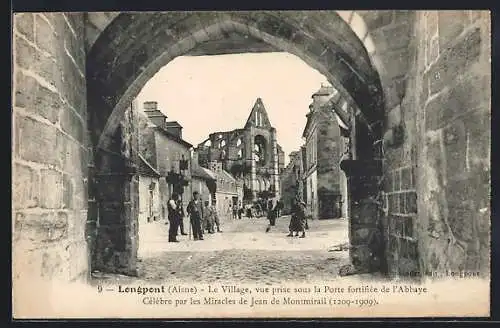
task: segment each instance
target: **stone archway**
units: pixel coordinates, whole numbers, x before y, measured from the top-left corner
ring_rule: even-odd
[[[383,114],[387,107],[388,98],[393,103],[393,81],[386,71],[377,51],[377,43],[369,33],[377,29],[369,30],[362,17],[371,18],[369,14],[321,12],[224,12],[220,13],[202,12],[170,12],[166,13],[122,13],[113,18],[96,39],[87,56],[86,66],[89,125],[94,154],[94,170],[91,175],[99,193],[94,193],[98,203],[93,210],[89,208],[90,220],[95,220],[96,212],[108,211],[106,222],[100,222],[95,249],[95,265],[104,270],[130,273],[135,271],[135,257],[134,238],[137,232],[133,211],[136,196],[135,181],[129,181],[134,170],[128,149],[134,141],[118,128],[124,111],[147,81],[162,67],[177,56],[187,55],[198,46],[211,40],[223,39],[231,32],[258,39],[278,50],[295,54],[328,78],[331,84],[353,105],[354,111],[347,114],[350,118],[351,137],[355,151],[354,160],[372,160],[380,156],[373,145],[382,137]],[[353,263],[361,268],[372,267],[373,247],[367,245],[365,236],[358,241],[363,245],[351,253],[357,260]],[[369,162],[374,169],[364,181],[370,184],[371,193],[362,193],[352,199],[351,205],[372,197],[380,188],[377,180],[371,178],[381,176],[380,162]],[[369,220],[355,229],[375,225],[372,218],[377,209],[363,212],[366,207],[362,207],[360,215]],[[397,14],[388,12],[392,25]],[[356,177],[360,175],[353,170],[349,170]],[[381,42],[390,43],[381,36]]]

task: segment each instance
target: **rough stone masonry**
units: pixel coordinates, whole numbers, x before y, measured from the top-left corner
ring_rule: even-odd
[[[130,34],[153,38],[149,25],[128,20],[131,15],[103,16],[102,28],[93,28],[92,14],[74,13],[52,13],[16,14],[14,20],[13,179],[13,254],[14,278],[35,278],[71,280],[88,277],[91,267],[91,250],[101,256],[109,251],[112,255],[102,267],[112,271],[117,267],[134,265],[134,223],[125,220],[132,220],[136,201],[128,199],[135,193],[125,182],[120,200],[127,200],[126,215],[115,216],[123,234],[115,236],[114,244],[95,249],[93,240],[86,237],[86,220],[92,226],[99,215],[94,196],[88,197],[91,190],[88,166],[103,165],[107,162],[94,163],[93,136],[99,136],[114,118],[109,110],[133,95],[154,74],[162,48],[178,55],[187,50],[201,38],[219,38],[223,33],[214,27],[250,32],[281,49],[301,49],[304,60],[319,69],[333,67],[331,71],[321,71],[330,77],[336,64],[330,48],[323,49],[321,44],[342,27],[346,52],[362,54],[358,47],[364,45],[379,76],[385,97],[382,116],[366,113],[384,141],[377,144],[376,157],[383,162],[383,203],[365,213],[381,218],[382,230],[366,229],[357,231],[361,246],[374,238],[369,231],[385,240],[383,256],[391,275],[402,275],[417,268],[421,270],[476,270],[489,273],[490,203],[490,107],[491,61],[489,13],[476,11],[370,11],[357,14],[342,14],[345,22],[364,20],[365,31],[355,41],[336,13],[280,13],[267,21],[235,15],[228,18],[236,21],[218,26],[216,15],[208,30],[198,33],[199,27],[180,22],[169,33],[159,34],[166,39],[151,43],[152,50],[141,38],[131,39]],[[116,151],[125,162],[127,154],[127,136],[121,136],[112,142],[109,151]],[[102,69],[91,76],[87,76],[89,56],[96,45],[102,47],[92,61],[100,60]],[[98,88],[104,97],[97,107],[90,105],[89,88]],[[360,77],[348,79],[348,65],[344,64],[342,80],[351,87],[362,83]],[[363,60],[354,56],[350,64],[362,68],[368,64]],[[165,29],[167,19],[151,21],[160,30]],[[302,21],[295,34],[289,31],[294,21]],[[84,30],[91,31],[94,47],[85,36]],[[305,35],[324,35],[321,43]],[[369,249],[361,247],[360,257],[369,256]],[[92,86],[89,81],[97,77],[101,84]],[[318,33],[313,26],[321,26],[326,33]],[[186,42],[176,42],[175,33]],[[122,125],[121,131],[131,131]],[[256,33],[260,28],[267,33]]]

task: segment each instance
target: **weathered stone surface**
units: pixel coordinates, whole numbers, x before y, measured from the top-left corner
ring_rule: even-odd
[[[60,164],[60,158],[53,152],[45,151],[56,145],[56,128],[34,120],[30,118],[17,116],[16,121],[16,141],[15,139],[20,158],[30,161],[56,165]]]
[[[366,226],[375,226],[377,219],[377,211],[378,209],[376,203],[362,203],[357,206],[352,206],[351,219],[352,224],[358,224]]]
[[[82,120],[71,108],[65,107],[61,109],[60,120],[60,125],[62,130],[71,136],[78,141],[83,143],[84,139],[83,135],[85,131],[84,126],[85,123]]]
[[[34,14],[30,13],[15,13],[14,16],[15,25],[16,31],[24,35],[28,40],[33,41],[34,39]]]
[[[405,214],[407,213],[406,195],[406,194],[407,193],[402,192],[398,194],[399,198],[399,207],[400,213]]]
[[[89,252],[87,242],[82,241],[80,242],[71,243],[68,250],[70,259],[71,258],[69,274],[72,280],[80,279],[84,281],[88,278],[88,269],[90,265],[89,256]]]
[[[388,49],[392,50],[396,50],[407,47],[410,40],[411,22],[405,21],[399,24],[395,24],[394,26],[384,28],[383,30],[384,36],[388,42]],[[383,52],[384,52],[384,49],[379,49]]]
[[[473,170],[474,169],[484,170],[484,168],[488,167],[491,156],[491,112],[488,110],[481,109],[476,111],[470,112],[469,117],[463,121],[465,127],[468,139],[468,144],[465,145],[467,149],[468,153],[467,159],[469,167]]]
[[[446,85],[452,84],[454,80],[456,80],[458,76],[457,72],[464,72],[474,63],[479,59],[481,37],[479,29],[473,29],[453,43],[448,48],[444,49],[440,55],[439,60],[434,64],[429,72],[430,90],[432,94],[436,93],[441,90]]]
[[[378,10],[376,11],[369,11],[360,13],[364,20],[369,30],[374,30],[392,23],[394,18],[394,12],[391,10]]]
[[[392,213],[400,213],[399,198],[399,194],[395,193],[388,195],[389,208],[389,212]]]
[[[84,34],[83,31],[83,13],[56,13],[59,15],[64,16],[59,19],[63,19],[69,28],[63,29],[64,43],[68,53],[69,53],[75,62],[75,65],[83,71],[85,66],[85,50],[82,46]]]
[[[63,176],[61,172],[49,169],[44,169],[40,171],[41,179],[41,187],[45,192],[41,192],[41,197],[40,204],[42,208],[46,208],[53,209],[62,208],[63,202]],[[49,193],[46,188],[50,186],[51,189]]]
[[[68,75],[69,65],[64,66],[62,60],[65,55],[70,60],[68,54],[83,66],[83,45],[78,42],[71,44],[65,40],[66,32],[72,33],[61,14],[23,14],[23,22],[17,21],[19,33],[25,36],[16,36],[14,40],[16,71],[15,92],[13,102],[15,106],[24,108],[15,113],[14,156],[22,160],[23,164],[16,164],[17,170],[14,176],[15,208],[19,209],[16,216],[13,235],[14,242],[13,247],[20,254],[14,257],[15,278],[34,276],[50,280],[69,280],[85,274],[89,268],[81,259],[84,252],[70,254],[68,247],[71,243],[84,241],[85,235],[81,223],[86,221],[87,213],[82,201],[86,192],[83,182],[87,173],[81,168],[86,166],[86,158],[80,150],[84,144],[83,131],[87,131],[85,125],[78,127],[74,121],[64,119],[58,124],[59,113],[63,110],[69,110],[68,105],[79,109],[85,119],[86,103],[85,78],[79,73]],[[61,128],[69,134],[75,136],[76,140],[61,131]],[[79,50],[80,58],[75,54]],[[71,63],[75,70],[76,65]]]
[[[14,45],[16,53],[15,62],[18,66],[20,68],[29,70],[40,76],[48,83],[52,85],[59,91],[63,83],[62,80],[62,75],[59,70],[59,68],[49,56],[42,53],[36,49],[30,44],[20,37],[16,36],[15,39]]]
[[[382,58],[384,65],[386,69],[386,73],[384,77],[386,79],[390,79],[407,74],[409,62],[408,64],[409,51],[406,49],[400,49],[402,50],[388,51],[382,54]]]
[[[35,78],[26,75],[21,72],[17,72],[16,77],[16,83],[25,87],[16,91],[15,100],[15,106],[21,107],[27,110],[28,112],[40,115],[48,120],[52,123],[57,123],[59,112],[63,105],[59,96],[59,94],[47,88],[39,83]]]
[[[36,30],[35,38],[35,42],[39,48],[48,53],[54,58],[58,57],[60,49],[60,44],[61,40],[56,37],[54,29],[47,20],[47,17],[43,14],[37,14],[35,18],[35,32]],[[59,46],[53,46],[57,44]]]
[[[69,239],[76,242],[85,240],[85,233],[87,221],[87,209],[83,210],[68,210],[64,212],[68,214],[68,235]]]
[[[462,120],[458,120],[444,130],[444,142],[446,155],[447,173],[448,178],[465,173],[466,169],[466,147],[463,146],[466,145],[466,133],[464,124]]]
[[[15,233],[16,239],[29,242],[31,246],[30,248],[40,248],[46,243],[60,241],[64,239],[68,236],[68,215],[64,212],[35,213],[27,212],[17,212],[15,224]]]
[[[438,12],[438,18],[439,38],[440,46],[443,50],[451,42],[460,35],[464,28],[464,24],[468,23],[467,11],[463,10],[450,10],[446,11],[442,11]]]
[[[406,193],[406,198],[405,203],[407,207],[407,213],[414,214],[412,213],[417,213],[418,209],[417,208],[417,193],[412,191],[413,192],[410,192]]]
[[[19,164],[15,164],[13,172],[13,192],[12,199],[14,200],[13,204],[15,209],[24,208],[28,208],[37,207],[39,203],[40,199],[40,178],[38,172],[31,167]]]
[[[406,190],[411,189],[413,186],[412,182],[411,169],[412,168],[409,167],[401,169],[401,189]]]

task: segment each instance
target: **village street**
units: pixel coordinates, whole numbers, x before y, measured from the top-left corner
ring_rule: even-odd
[[[99,280],[104,278],[108,282],[131,283],[146,280],[150,282],[180,281],[201,283],[212,282],[229,282],[277,284],[288,280],[299,281],[309,281],[321,279],[331,279],[337,277],[339,267],[348,263],[348,251],[328,252],[328,247],[348,241],[347,220],[342,219],[332,220],[310,220],[306,238],[286,237],[290,216],[283,216],[277,220],[276,225],[269,233],[265,232],[268,222],[265,218],[249,219],[244,217],[240,220],[222,219],[222,233],[206,234],[203,241],[189,240],[189,236],[179,236],[180,243],[168,243],[168,225],[159,221],[141,224],[139,242],[139,278],[134,278],[117,275],[95,275]],[[185,225],[189,220],[185,219]]]

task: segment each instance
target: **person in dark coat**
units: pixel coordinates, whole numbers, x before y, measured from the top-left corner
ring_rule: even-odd
[[[276,216],[277,218],[281,217],[281,212],[284,206],[283,201],[280,199],[279,198],[276,204]]]
[[[266,233],[270,231],[272,226],[276,226],[275,225],[277,214],[277,204],[273,206],[273,203],[271,199],[268,203],[268,206],[267,217],[269,221],[269,225],[266,229]]]
[[[299,236],[299,232],[303,233],[299,238],[305,238],[305,232],[306,212],[305,214],[306,205],[301,199],[297,199],[292,208],[292,214],[289,227],[290,233],[286,236],[293,237],[295,232],[295,236]]]
[[[216,231],[220,233],[221,231],[222,233],[220,221],[216,205],[216,201],[214,199],[213,205],[212,203],[211,208],[213,219],[213,227],[216,227]]]
[[[203,240],[203,230],[202,226],[204,215],[202,200],[201,200],[197,191],[193,192],[193,199],[189,203],[187,207],[187,212],[190,217],[190,221],[192,226],[194,240]]]
[[[204,211],[203,226],[203,230],[211,234],[214,233],[214,221],[212,208],[209,204],[209,201],[205,201],[204,204]]]
[[[170,224],[168,242],[178,242],[177,237],[177,233],[182,212],[181,213],[182,207],[178,206],[179,197],[177,193],[173,193],[171,197],[167,202],[168,218]]]
[[[241,219],[244,212],[243,205],[242,207],[241,200],[238,206],[238,219]]]

